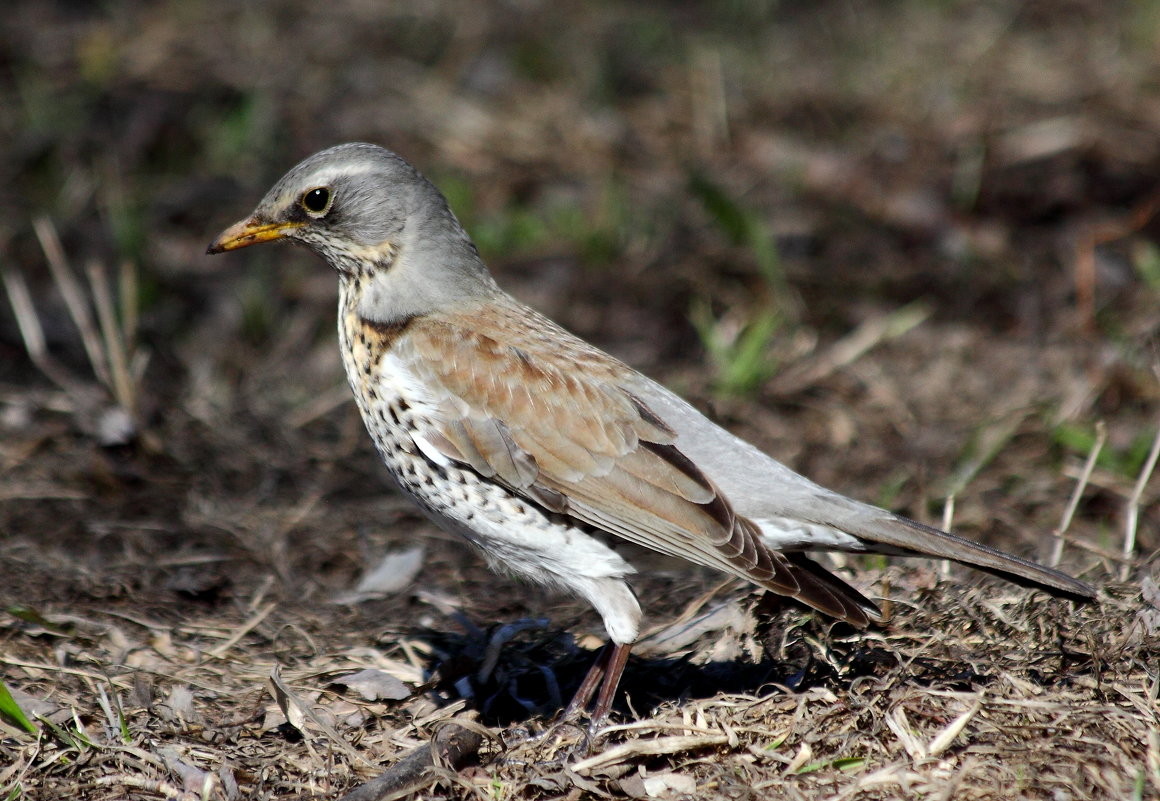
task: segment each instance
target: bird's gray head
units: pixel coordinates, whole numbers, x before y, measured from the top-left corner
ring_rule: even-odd
[[[419,306],[437,307],[443,303],[489,291],[495,286],[471,242],[441,194],[427,179],[395,153],[372,144],[350,143],[317,152],[294,167],[272,187],[250,216],[226,230],[209,246],[208,253],[218,253],[268,241],[284,239],[306,245],[336,269],[345,280],[357,280],[373,297],[366,298],[368,317],[382,319],[404,313],[421,313]]]

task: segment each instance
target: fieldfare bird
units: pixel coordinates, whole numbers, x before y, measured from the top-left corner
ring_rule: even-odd
[[[859,626],[880,614],[872,601],[802,553],[815,550],[931,556],[962,563],[1075,600],[1093,599],[1094,587],[1050,569],[837,494],[806,479],[715,424],[673,393],[501,291],[441,193],[402,157],[375,145],[354,143],[323,150],[297,165],[272,187],[250,216],[225,230],[207,249],[214,254],[280,239],[306,245],[337,271],[340,282],[338,332],[345,371],[364,422],[394,481],[438,524],[465,537],[498,569],[577,594],[598,610],[611,640],[579,688],[566,714],[581,712],[600,684],[592,720],[605,719],[640,624],[641,608],[627,581],[635,569],[609,544],[618,538],[730,574]]]

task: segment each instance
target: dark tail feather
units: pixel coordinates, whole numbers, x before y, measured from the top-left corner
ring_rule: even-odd
[[[1062,572],[899,516],[879,518],[857,531],[850,532],[872,546],[876,544],[887,546],[890,551],[903,555],[924,556],[949,559],[981,570],[1020,585],[1045,590],[1055,595],[1082,602],[1093,600],[1097,594],[1095,588]]]

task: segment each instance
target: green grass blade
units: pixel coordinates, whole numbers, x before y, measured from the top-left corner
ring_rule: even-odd
[[[0,715],[23,728],[34,736],[38,734],[38,729],[28,718],[15,700],[4,682],[0,680]]]

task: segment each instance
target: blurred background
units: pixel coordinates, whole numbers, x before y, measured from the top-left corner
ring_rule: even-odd
[[[335,277],[309,254],[281,246],[210,258],[203,249],[221,228],[247,214],[276,178],[315,149],[354,139],[384,144],[413,162],[447,194],[502,286],[578,333],[689,396],[700,408],[817,481],[935,524],[953,495],[955,523],[963,533],[1044,560],[1083,462],[1103,443],[1070,533],[1085,547],[1063,553],[1068,568],[1121,570],[1122,531],[1156,431],[1160,264],[1155,216],[1160,160],[1160,3],[1139,1],[997,2],[709,0],[705,2],[392,2],[43,0],[7,3],[0,28],[0,251],[7,295],[0,308],[0,545],[13,574],[3,592],[29,603],[122,599],[166,605],[189,597],[212,605],[250,592],[259,578],[275,576],[273,591],[308,600],[341,590],[392,543],[431,541],[423,580],[465,589],[495,581],[388,492],[341,375],[334,333]],[[1155,481],[1137,488],[1137,553],[1147,556],[1158,546]],[[501,607],[524,602],[484,590],[472,603]]]

